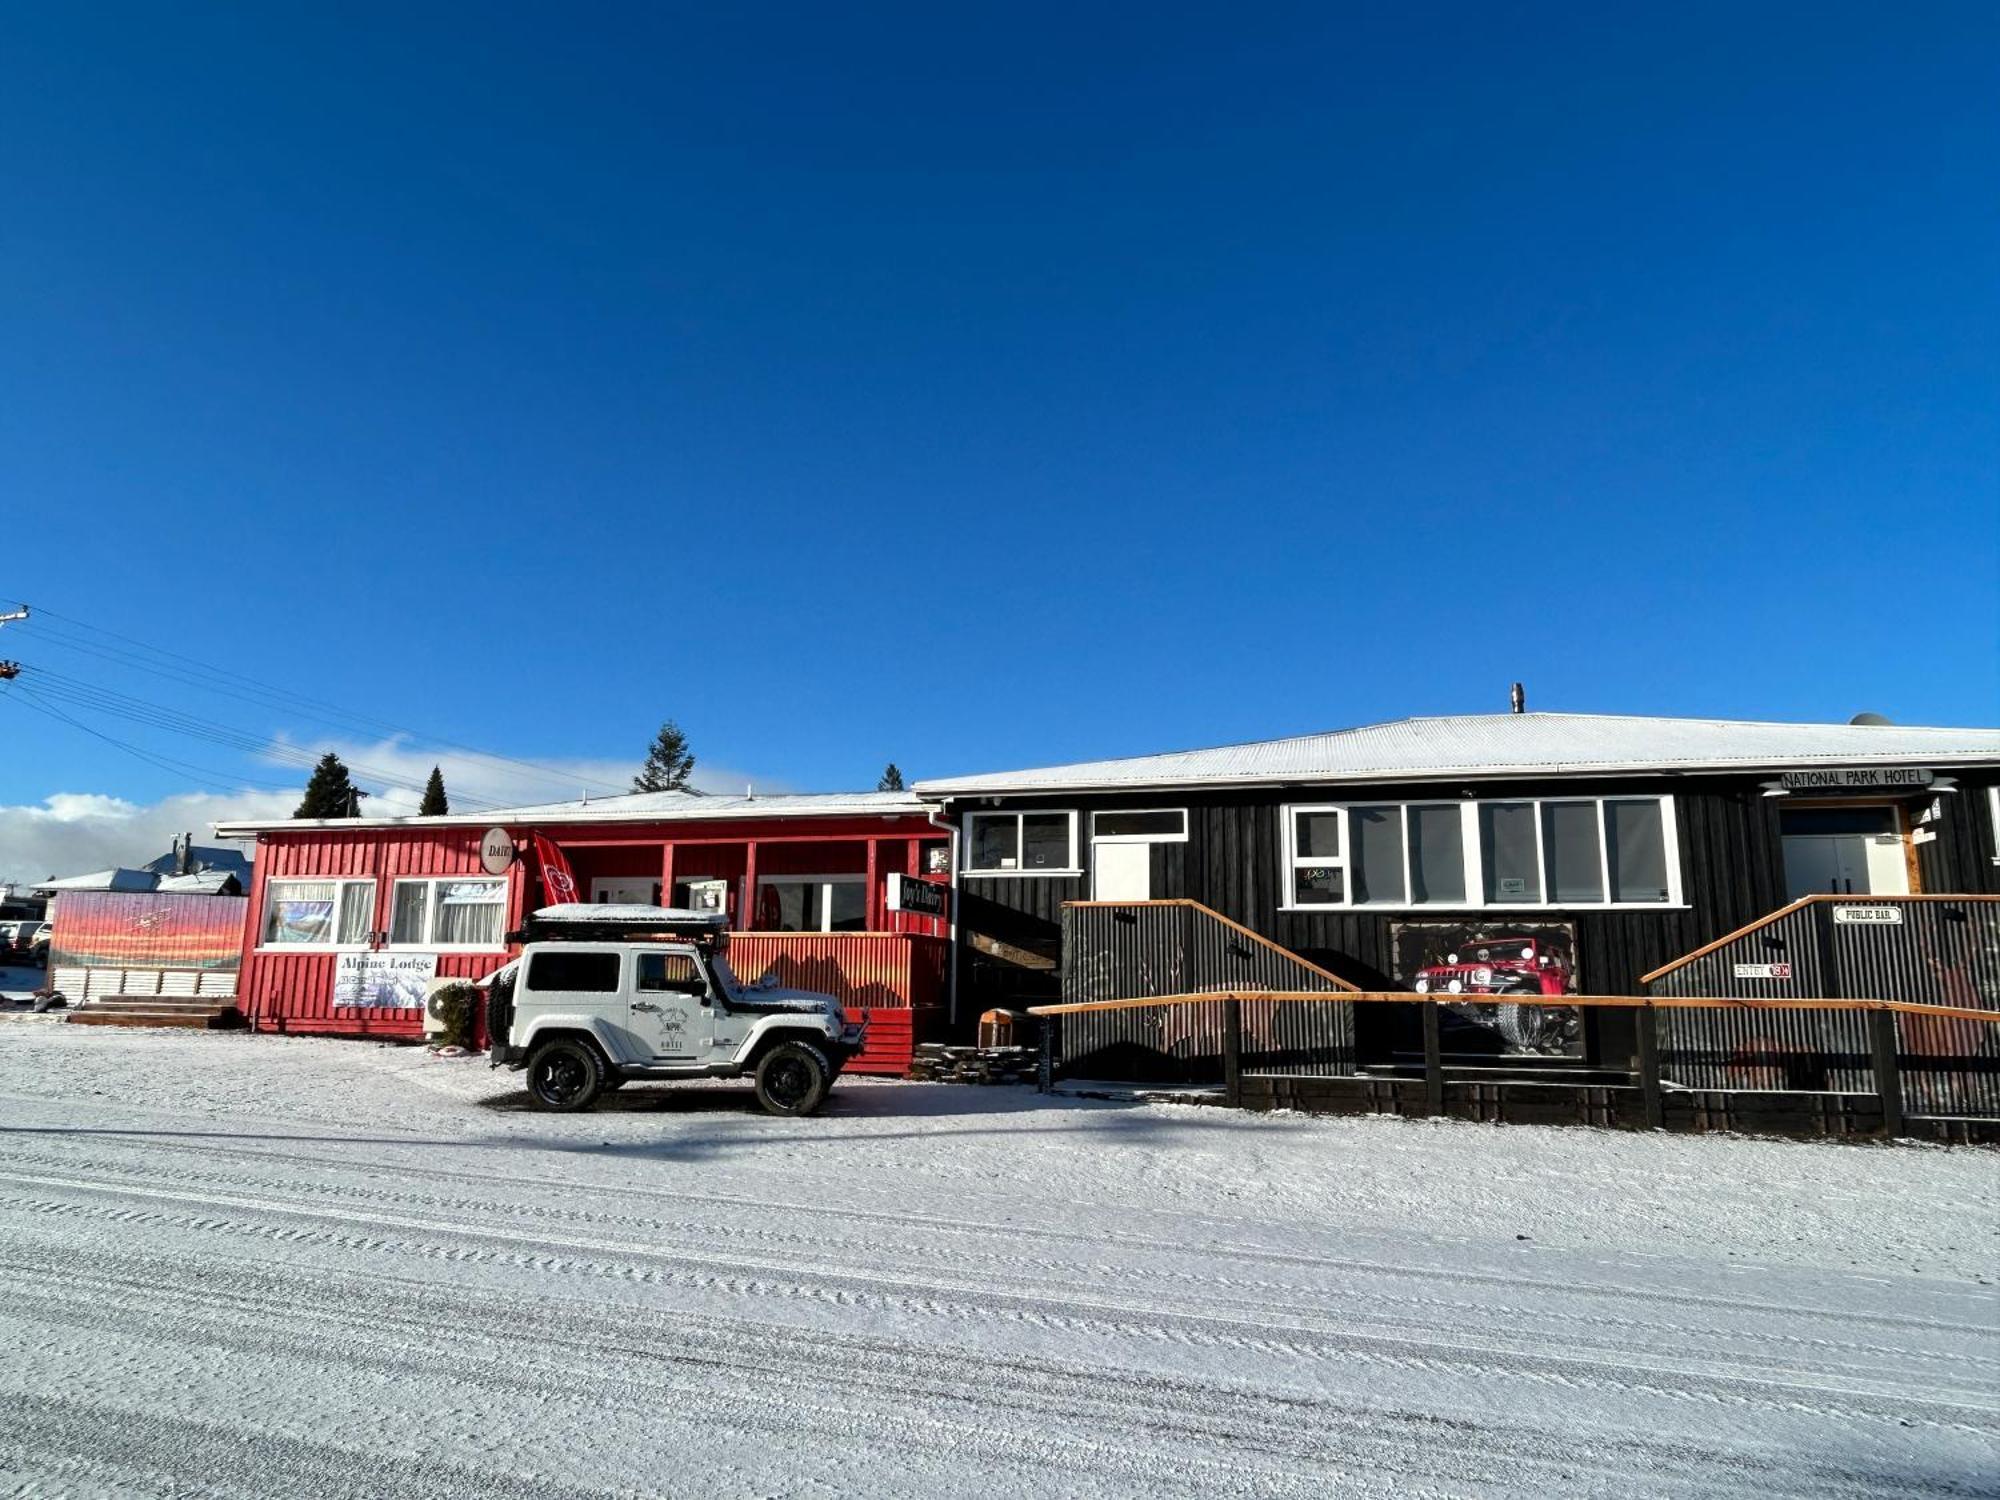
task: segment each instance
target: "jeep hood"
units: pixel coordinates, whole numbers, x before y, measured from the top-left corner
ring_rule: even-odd
[[[732,997],[732,1005],[738,1009],[817,1014],[839,1014],[840,1008],[837,998],[823,993],[775,986],[763,987],[754,985],[744,988]]]

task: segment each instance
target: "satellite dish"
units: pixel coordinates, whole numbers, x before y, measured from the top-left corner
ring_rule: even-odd
[[[1852,726],[1871,726],[1884,727],[1892,725],[1892,721],[1882,714],[1871,711],[1864,711],[1854,715],[1849,722]]]

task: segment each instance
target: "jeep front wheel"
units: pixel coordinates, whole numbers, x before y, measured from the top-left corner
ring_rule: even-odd
[[[818,1049],[800,1041],[786,1041],[775,1046],[760,1059],[755,1072],[755,1091],[760,1106],[768,1113],[780,1116],[800,1116],[814,1113],[824,1101],[831,1087],[832,1070],[825,1056]]]
[[[588,1042],[570,1038],[557,1038],[537,1048],[527,1067],[527,1089],[533,1106],[540,1111],[575,1112],[589,1108],[604,1090],[605,1068],[598,1050]]]

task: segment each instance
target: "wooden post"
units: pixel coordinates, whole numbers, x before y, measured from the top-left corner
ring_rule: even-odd
[[[668,907],[675,906],[674,888],[675,845],[670,841],[664,844],[661,869],[662,905]]]
[[[1223,1056],[1227,1105],[1240,1108],[1242,1101],[1241,1045],[1242,1035],[1241,1001],[1233,996],[1224,1001],[1224,1043]]]
[[[1879,1008],[1870,1012],[1873,1047],[1873,1067],[1876,1086],[1880,1101],[1885,1135],[1894,1138],[1904,1135],[1903,1103],[1897,1047],[1896,1013],[1886,1008]]]
[[[1640,1007],[1637,1014],[1639,1079],[1642,1096],[1645,1127],[1651,1131],[1664,1128],[1664,1115],[1658,1039],[1658,1012],[1650,1003]]]
[[[752,840],[746,842],[746,851],[744,885],[744,898],[745,906],[739,917],[738,928],[743,931],[755,931],[757,899],[757,842]]]
[[[1442,1064],[1439,1005],[1436,1001],[1426,1000],[1422,1004],[1426,1114],[1432,1116],[1441,1116],[1444,1112],[1444,1084]]]
[[[871,932],[886,930],[885,898],[878,881],[878,839],[871,838],[866,841],[866,862],[864,914],[864,929]]]
[[[1045,1094],[1051,1091],[1053,1082],[1054,1060],[1054,1042],[1056,1030],[1061,1023],[1060,1016],[1042,1016],[1041,1023],[1040,1047],[1037,1071],[1037,1092]]]

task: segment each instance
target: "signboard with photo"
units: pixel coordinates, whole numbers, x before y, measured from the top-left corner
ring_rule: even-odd
[[[1582,1030],[1578,1010],[1554,1005],[1478,1003],[1477,996],[1557,996],[1581,993],[1576,964],[1576,936],[1573,924],[1497,919],[1478,923],[1392,923],[1393,959],[1397,981],[1419,992],[1464,995],[1467,1001],[1450,1003],[1446,1010],[1455,1022],[1446,1033],[1448,1050],[1496,1052],[1500,1055],[1581,1056]]]
[[[367,1009],[422,1009],[437,968],[437,954],[352,952],[338,955],[334,976],[332,1002],[334,1006]]]

